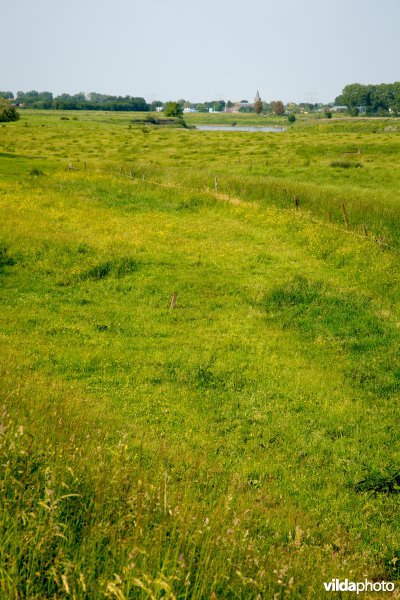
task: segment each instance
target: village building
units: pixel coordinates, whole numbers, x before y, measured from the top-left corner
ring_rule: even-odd
[[[262,101],[261,100],[258,89],[256,95],[254,99],[254,103],[251,103],[243,101],[239,102],[235,102],[232,107],[228,108],[229,107],[225,107],[225,112],[230,113],[237,113],[239,112],[241,108],[254,108],[254,104],[258,101]]]

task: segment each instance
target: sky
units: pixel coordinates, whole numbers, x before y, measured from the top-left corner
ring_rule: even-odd
[[[319,0],[108,0],[20,0],[4,2],[1,11],[0,51],[3,58],[0,68],[0,91],[32,90],[73,93],[94,91],[107,94],[141,96],[148,101],[185,99],[194,102],[217,99],[252,101],[258,89],[263,100],[331,102],[348,83],[388,83],[400,80],[400,37],[398,28],[400,21],[400,0],[331,0],[327,2]]]

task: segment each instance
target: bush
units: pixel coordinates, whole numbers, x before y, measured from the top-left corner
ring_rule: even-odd
[[[30,170],[29,174],[32,176],[39,176],[43,175],[43,171],[37,168],[34,168]]]
[[[330,163],[330,166],[336,168],[346,168],[344,169],[351,168],[360,168],[364,167],[362,163],[346,161],[334,161]]]
[[[8,250],[5,246],[0,246],[0,273],[4,266],[12,266],[15,264],[15,260],[11,257],[8,254]]]
[[[6,122],[17,121],[20,116],[15,107],[10,104],[7,100],[0,99],[0,122]]]
[[[294,114],[290,114],[288,117],[288,122],[290,123],[294,123],[296,120],[296,116]]]
[[[381,474],[377,473],[371,473],[364,479],[356,484],[355,488],[357,492],[370,492],[377,493],[396,494],[400,493],[400,471],[393,469],[387,468],[385,473]]]
[[[181,117],[183,113],[183,110],[181,105],[177,102],[167,102],[165,108],[164,112],[165,116],[176,117]]]

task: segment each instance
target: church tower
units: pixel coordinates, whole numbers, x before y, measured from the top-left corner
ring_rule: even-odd
[[[254,100],[254,110],[256,114],[260,114],[262,110],[262,102],[259,93],[258,89]]]

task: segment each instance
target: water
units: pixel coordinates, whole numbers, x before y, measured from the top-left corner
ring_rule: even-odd
[[[206,131],[219,131],[253,132],[282,132],[286,130],[286,128],[280,127],[271,127],[243,126],[205,125],[197,125],[196,128],[197,130]]]

